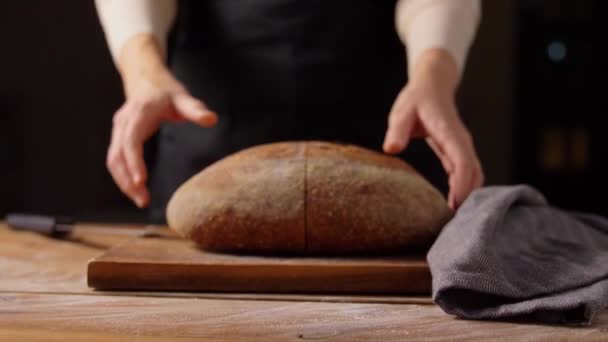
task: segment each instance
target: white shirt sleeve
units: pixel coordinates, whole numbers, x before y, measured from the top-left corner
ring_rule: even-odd
[[[430,48],[443,48],[453,57],[457,65],[459,74],[462,74],[469,49],[473,41],[481,16],[481,0],[398,0],[395,14],[397,31],[402,41],[406,45],[408,57],[408,72],[412,73],[418,58],[422,52]]]
[[[177,11],[177,0],[95,0],[96,9],[110,49],[111,54],[116,62],[120,52],[126,41],[138,34],[143,33],[149,33],[155,36],[158,40],[164,55],[166,56],[167,41],[167,37],[175,19]]]

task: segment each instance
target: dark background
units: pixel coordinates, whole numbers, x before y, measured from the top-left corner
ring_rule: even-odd
[[[472,132],[485,170],[488,184],[529,183],[541,189],[553,204],[562,207],[608,214],[608,206],[602,197],[607,185],[603,126],[607,85],[604,78],[605,38],[600,33],[605,31],[606,7],[600,0],[493,1],[483,1],[484,13],[478,36],[472,49],[459,95],[461,113]],[[46,1],[9,0],[3,2],[0,27],[0,214],[17,211],[67,215],[89,220],[129,221],[145,218],[144,213],[134,209],[114,185],[105,167],[105,153],[109,140],[112,113],[120,106],[122,99],[120,81],[112,63],[91,1],[68,0]]]

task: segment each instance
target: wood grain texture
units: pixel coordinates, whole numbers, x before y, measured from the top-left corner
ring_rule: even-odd
[[[222,254],[207,252],[197,248],[194,243],[181,239],[151,238],[137,238],[125,242],[89,262],[88,267],[88,285],[103,290],[156,290],[297,293],[354,293],[377,294],[430,294],[431,282],[430,272],[423,256],[335,258],[256,256]]]
[[[88,292],[86,284],[86,261],[99,255],[117,243],[125,240],[125,236],[113,235],[76,235],[67,240],[58,240],[33,233],[14,231],[0,223],[0,239],[1,243],[0,252],[0,291],[60,292],[80,292],[84,290]]]
[[[343,295],[317,294],[313,295],[288,293],[282,294],[271,293],[215,292],[155,292],[145,291],[131,292],[109,291],[95,291],[87,286],[87,262],[92,259],[101,255],[112,247],[130,240],[120,235],[92,235],[83,234],[74,236],[71,240],[58,240],[32,233],[12,231],[0,222],[0,241],[3,241],[0,250],[0,292],[17,292],[60,294],[81,294],[134,296],[205,298],[228,299],[309,301],[330,302],[393,303],[431,303],[429,296],[379,295]],[[142,228],[140,225],[132,228]]]
[[[510,323],[464,321],[453,319],[434,306],[343,303],[345,304],[305,302],[298,303],[281,301],[270,302],[232,300],[195,300],[191,299],[61,295],[1,294],[0,299],[0,339],[4,332],[17,329],[22,335],[32,330],[39,335],[42,331],[59,332],[78,337],[97,334],[105,338],[114,336],[196,338],[200,340],[235,341],[296,341],[305,340],[360,341],[459,340],[476,341],[499,340],[511,341],[518,340],[606,340],[608,336],[608,313],[603,313],[593,327],[573,328]]]
[[[179,341],[284,341],[317,340],[342,341],[465,340],[477,341],[496,340],[589,340],[604,341],[608,339],[608,311],[603,312],[593,326],[576,328],[509,323],[465,321],[456,319],[444,313],[437,306],[404,304],[408,302],[429,302],[426,297],[290,295],[153,292],[100,292],[87,289],[85,272],[87,260],[103,252],[107,248],[125,239],[120,236],[88,236],[78,237],[79,242],[54,240],[34,234],[8,230],[0,224],[0,340],[33,341]]]

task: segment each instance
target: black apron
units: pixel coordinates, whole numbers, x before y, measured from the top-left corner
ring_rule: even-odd
[[[177,78],[198,98],[219,114],[219,122],[214,128],[202,128],[192,124],[166,124],[161,127],[150,179],[152,221],[163,222],[166,203],[178,186],[207,165],[229,154],[253,145],[286,140],[320,140],[351,143],[377,150],[381,149],[387,125],[387,117],[395,98],[406,82],[406,61],[405,50],[396,33],[394,22],[395,0],[184,0],[179,3],[178,19],[170,41],[170,65]],[[443,189],[439,163],[430,156],[429,149],[408,148],[407,159],[436,185]]]

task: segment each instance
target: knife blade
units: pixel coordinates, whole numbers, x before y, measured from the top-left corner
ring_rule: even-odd
[[[26,214],[12,213],[5,216],[5,221],[10,228],[17,230],[35,232],[56,238],[64,238],[74,233],[79,232],[91,234],[123,235],[136,237],[140,236],[145,237],[178,237],[172,231],[160,226],[149,225],[143,228],[129,228],[113,227],[97,225],[89,225],[77,224],[74,219],[67,217],[58,217],[30,214]]]

